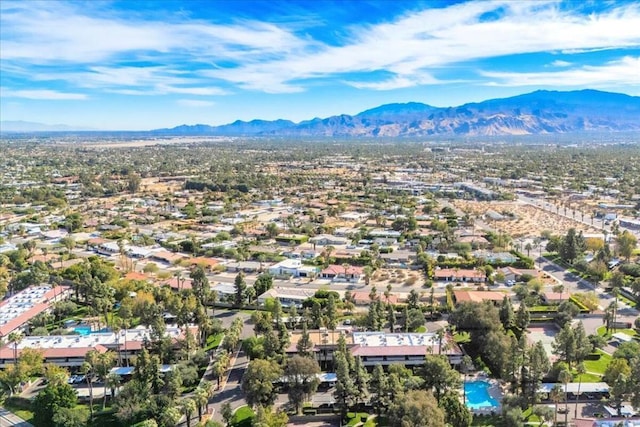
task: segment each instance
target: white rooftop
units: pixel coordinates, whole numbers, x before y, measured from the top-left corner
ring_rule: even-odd
[[[30,287],[8,298],[0,308],[0,326],[5,324],[33,308],[37,304],[43,303],[46,301],[45,294],[51,290],[51,286],[46,285],[44,286],[36,286]]]
[[[398,346],[431,346],[439,344],[439,339],[435,333],[395,333],[373,332],[353,332],[353,340],[354,344],[358,344],[370,347],[377,347],[381,346],[385,347]],[[443,338],[443,345],[446,341],[446,338]]]
[[[125,337],[127,342],[139,342],[149,338],[150,329],[143,327],[139,327],[134,329],[122,330],[117,334],[113,332],[101,332],[91,333],[87,335],[63,335],[41,336],[28,336],[23,338],[19,343],[17,349],[29,348],[54,349],[94,347],[98,345],[109,346],[114,346],[125,343]],[[178,338],[182,336],[182,332],[180,328],[174,327],[167,327],[166,332],[167,336],[171,338]]]
[[[566,387],[566,391],[570,393],[577,393],[579,388],[580,393],[604,393],[609,391],[609,387],[607,383],[601,382],[597,382],[595,383],[568,383]],[[563,392],[565,388],[564,384],[558,383],[543,383],[538,390],[538,392],[545,393],[549,393],[555,386],[559,386]]]

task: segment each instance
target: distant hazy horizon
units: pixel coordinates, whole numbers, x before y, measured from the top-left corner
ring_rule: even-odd
[[[520,1],[452,1],[289,2],[277,1],[155,2],[76,2],[4,0],[0,5],[0,120],[32,122],[102,130],[145,130],[197,123],[219,125],[237,121],[286,119],[296,121],[339,114],[354,114],[382,104],[413,101],[443,107],[517,95],[539,89],[570,90],[590,88],[640,96],[640,4],[632,2]]]

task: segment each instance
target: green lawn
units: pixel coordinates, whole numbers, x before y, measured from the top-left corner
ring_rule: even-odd
[[[348,412],[347,415],[347,419],[349,420],[346,426],[353,426],[357,424],[363,420],[361,419],[366,419],[370,414],[362,412],[363,413],[358,413]],[[375,423],[372,419],[371,421],[367,421],[364,425],[367,427],[375,427]]]
[[[209,351],[216,348],[220,343],[224,334],[222,333],[217,333],[219,334],[210,335],[207,339],[206,345],[204,349],[205,351]]]
[[[608,365],[612,360],[612,356],[598,349],[594,354],[590,355],[584,362],[584,365],[587,371],[593,373],[604,374],[605,371]]]
[[[21,407],[14,405],[9,401],[4,401],[3,405],[7,410],[13,413],[24,420],[28,422],[32,421],[34,415],[32,411],[26,409],[22,409]]]
[[[477,426],[494,427],[502,425],[502,421],[500,416],[495,415],[495,416],[486,415],[484,416],[474,416],[472,422],[471,426]]]
[[[580,375],[576,375],[575,370],[574,369],[574,378],[572,382],[576,383],[580,382],[584,383],[595,382],[601,382],[603,378],[599,375],[595,374],[587,373]]]
[[[606,338],[610,338],[613,333],[623,333],[632,337],[636,337],[638,334],[636,330],[632,329],[622,329],[610,330],[609,334],[606,333],[606,326],[603,325],[598,328],[597,329],[597,334]]]
[[[248,406],[243,406],[238,408],[234,414],[231,422],[231,426],[236,427],[251,427],[251,422],[254,416],[253,410]]]

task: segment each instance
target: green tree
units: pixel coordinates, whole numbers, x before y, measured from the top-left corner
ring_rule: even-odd
[[[500,309],[500,319],[505,329],[509,329],[514,326],[515,320],[515,314],[509,296],[505,295],[502,302]]]
[[[273,287],[273,276],[267,273],[264,273],[259,275],[254,284],[254,288],[255,290],[256,296],[259,296]]]
[[[229,403],[230,402],[226,402],[222,405],[221,410],[221,415],[227,427],[231,426],[231,422],[233,418],[233,411]]]
[[[581,232],[577,234],[576,229],[572,228],[568,230],[566,235],[561,242],[558,251],[562,259],[567,262],[571,264],[581,255],[584,250],[586,246]]]
[[[457,393],[448,392],[441,398],[440,407],[444,410],[446,423],[453,427],[468,427],[471,425],[473,417],[469,409],[461,402]]]
[[[327,327],[331,330],[335,330],[338,322],[338,318],[337,311],[336,302],[333,294],[329,294],[327,301],[326,310],[326,319],[325,323]]]
[[[394,403],[389,410],[389,416],[391,425],[401,427],[441,427],[445,425],[445,416],[443,411],[439,408],[436,400],[430,392],[422,390],[412,390],[407,392],[404,396],[398,396]]]
[[[368,388],[370,392],[370,401],[378,416],[389,406],[388,385],[388,379],[381,365],[376,363],[371,376]]]
[[[249,405],[254,406],[260,405],[264,406],[268,406],[272,405],[276,397],[276,391],[273,383],[282,376],[282,370],[278,364],[272,361],[259,359],[254,359],[249,364],[242,379],[242,390]]]
[[[307,328],[306,322],[303,322],[303,329],[300,338],[296,344],[296,348],[299,355],[305,357],[313,357],[313,344],[311,341],[310,335]]]
[[[63,383],[61,384],[50,384],[40,391],[34,400],[32,406],[34,414],[33,425],[37,427],[46,427],[50,426],[53,418],[61,408],[73,408],[77,402],[77,397],[76,392],[69,384]]]
[[[287,427],[288,423],[288,418],[287,414],[283,411],[279,410],[274,412],[271,407],[266,407],[258,406],[258,407],[252,420],[251,427]]]
[[[461,383],[459,374],[450,365],[446,357],[435,355],[427,355],[422,370],[422,377],[424,381],[424,387],[428,390],[433,390],[437,401],[439,402],[442,395],[446,392],[458,389]]]
[[[87,424],[89,418],[87,412],[84,408],[74,408],[62,407],[58,408],[53,417],[52,422],[55,427],[85,427]]]
[[[557,356],[561,360],[567,363],[570,368],[572,363],[576,358],[576,353],[577,349],[576,344],[575,333],[570,324],[566,324],[554,338],[553,347],[553,354]]]
[[[355,399],[357,405],[361,402],[366,401],[368,394],[368,387],[369,375],[360,357],[355,357],[355,360],[353,372],[353,380],[355,391]]]
[[[337,380],[334,392],[334,396],[336,399],[337,406],[341,412],[342,418],[345,417],[348,409],[353,403],[355,399],[355,395],[356,391],[354,383],[349,371],[349,363],[343,352],[337,351],[335,354],[335,363]]]
[[[204,270],[202,266],[198,265],[191,271],[190,275],[192,290],[198,301],[201,305],[206,306],[210,292],[210,287],[208,279]]]
[[[620,255],[625,258],[628,263],[637,245],[637,239],[632,233],[627,230],[625,230],[622,234],[617,237],[616,242],[617,246],[617,250]]]
[[[307,398],[316,391],[319,384],[318,374],[320,374],[320,368],[316,360],[311,358],[296,355],[287,360],[284,372],[284,377],[288,387],[288,394],[290,402],[294,405],[297,414],[300,410],[300,406],[304,401]]]
[[[526,302],[522,301],[516,313],[515,320],[515,326],[521,331],[525,331],[530,323],[530,314],[527,307]]]
[[[241,272],[237,274],[234,280],[235,292],[235,298],[234,302],[238,307],[242,307],[244,304],[247,285],[246,285],[244,273]]]

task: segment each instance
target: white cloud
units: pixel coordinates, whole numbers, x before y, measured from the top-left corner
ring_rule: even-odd
[[[522,73],[485,71],[480,74],[493,80],[487,85],[502,86],[581,86],[588,87],[623,86],[640,87],[640,57],[626,57],[620,60],[612,61],[600,66],[587,66],[577,67],[560,71]]]
[[[36,73],[35,80],[63,80],[74,86],[99,88],[117,93],[148,94],[223,95],[220,81],[245,89],[274,93],[303,92],[309,79],[339,78],[345,83],[359,88],[383,90],[443,82],[433,77],[437,70],[470,61],[510,55],[543,52],[575,52],[640,46],[640,3],[623,3],[602,13],[585,16],[579,12],[560,8],[557,1],[520,2],[504,0],[478,1],[410,13],[385,23],[349,27],[342,43],[331,45],[313,39],[300,28],[248,20],[226,24],[216,24],[176,16],[163,20],[143,20],[135,16],[123,16],[109,10],[92,11],[96,3],[74,3],[40,2],[11,2],[11,6],[3,5],[0,23],[3,29],[2,49],[3,63],[47,66],[81,64],[86,71]],[[380,81],[350,81],[349,73],[376,73],[381,71],[389,76]],[[128,65],[136,61],[171,65],[145,67]],[[494,20],[482,20],[481,16],[499,10]],[[559,60],[554,66],[565,66]]]
[[[187,99],[181,99],[176,102],[180,105],[186,107],[200,108],[209,107],[210,107],[216,104],[215,103],[210,101],[199,100]]]
[[[84,100],[88,98],[87,94],[61,92],[53,90],[48,90],[44,89],[40,90],[11,90],[13,89],[2,87],[4,88],[0,88],[0,93],[2,97],[11,98],[20,98],[38,100]]]
[[[554,67],[567,67],[572,65],[572,63],[567,61],[559,60],[554,60],[550,65]]]
[[[357,82],[360,87],[381,90],[420,84],[440,83],[436,80],[421,81],[414,76],[430,71],[468,61],[524,53],[547,52],[569,49],[628,47],[640,45],[640,4],[625,5],[599,16],[586,17],[557,9],[555,2],[466,2],[443,9],[432,9],[402,17],[390,23],[355,28],[344,46],[328,46],[302,54],[296,53],[275,60],[246,63],[234,69],[211,70],[208,75],[252,88],[270,91],[276,83],[288,89],[292,83],[298,88],[303,80],[353,73],[384,71],[393,74],[392,78],[377,82]],[[499,19],[481,22],[480,16],[500,7],[506,12]]]

